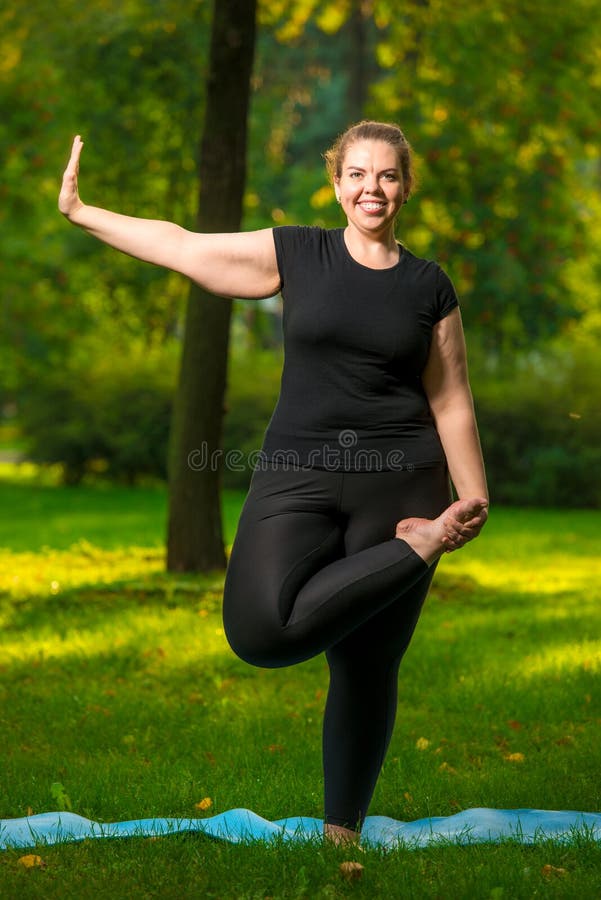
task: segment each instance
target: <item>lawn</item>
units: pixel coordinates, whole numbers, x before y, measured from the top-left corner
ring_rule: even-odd
[[[293,815],[321,816],[320,725],[327,681],[323,657],[285,670],[255,670],[236,659],[225,643],[220,616],[221,573],[203,577],[164,574],[165,495],[161,487],[131,489],[93,486],[65,490],[5,466],[0,473],[0,618],[2,625],[0,724],[3,746],[0,818],[67,808],[95,820],[112,821],[153,816],[196,817],[245,806],[270,819]],[[416,635],[401,669],[398,725],[370,812],[404,820],[447,815],[473,807],[601,810],[600,702],[597,687],[601,666],[600,512],[494,509],[482,538],[442,561]],[[601,846],[581,834],[567,844],[451,846],[386,852],[314,846],[235,846],[194,835],[163,838],[101,841],[41,848],[42,867],[25,868],[19,861],[26,851],[0,851],[0,895],[8,897],[122,897],[309,898],[344,897],[460,898],[601,897]],[[226,529],[231,540],[241,497],[232,493],[224,498]],[[339,864],[358,859],[364,867],[362,878],[351,883],[342,879]]]

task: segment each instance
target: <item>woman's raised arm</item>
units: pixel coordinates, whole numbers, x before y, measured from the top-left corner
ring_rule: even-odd
[[[200,234],[189,231],[173,223],[127,216],[84,204],[79,197],[78,186],[79,163],[83,143],[78,135],[74,140],[71,155],[64,175],[58,203],[59,209],[67,219],[107,244],[133,257],[180,272],[198,283],[207,290],[222,296],[252,299],[273,296],[281,287],[271,228],[250,232],[218,234]]]

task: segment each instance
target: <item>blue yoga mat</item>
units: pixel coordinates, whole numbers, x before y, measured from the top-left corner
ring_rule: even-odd
[[[233,843],[282,840],[299,841],[319,838],[322,832],[323,820],[304,817],[291,817],[271,822],[246,809],[234,809],[212,817],[200,819],[154,818],[112,823],[99,823],[69,812],[50,812],[21,818],[0,820],[0,849],[33,847],[89,839],[160,836],[177,833],[195,832]],[[401,845],[423,847],[442,842],[465,844],[502,841],[510,838],[527,844],[546,839],[565,841],[582,834],[601,842],[601,813],[525,809],[509,810],[474,808],[446,817],[435,817],[405,822],[382,816],[371,816],[366,819],[362,835],[362,843],[389,848]]]

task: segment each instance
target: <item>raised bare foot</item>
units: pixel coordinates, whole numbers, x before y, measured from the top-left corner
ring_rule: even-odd
[[[488,501],[484,498],[456,500],[439,516],[432,520],[424,518],[410,518],[401,520],[396,526],[396,537],[406,542],[429,566],[445,552],[450,552],[459,548],[477,535],[485,523],[488,513]]]
[[[324,826],[324,836],[328,842],[337,845],[358,844],[361,836],[360,832],[341,826],[325,823]]]

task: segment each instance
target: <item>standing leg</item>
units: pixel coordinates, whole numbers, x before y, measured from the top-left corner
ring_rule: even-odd
[[[396,601],[379,612],[327,651],[331,677],[325,713],[323,742],[326,828],[333,836],[350,837],[361,829],[392,734],[397,707],[397,680],[399,664],[410,641],[435,570],[435,563]],[[400,516],[437,516],[449,503],[448,477],[444,468],[407,473],[381,473],[347,476],[349,506],[352,513],[345,537],[346,552],[353,552],[369,543],[381,541]]]
[[[326,655],[330,669],[330,683],[324,718],[323,751],[326,823],[360,832],[392,736],[397,706],[397,690],[399,665],[411,639],[434,573],[434,565],[425,576],[396,602],[374,617],[338,644],[328,650]]]

